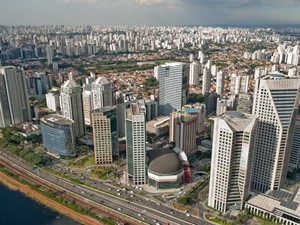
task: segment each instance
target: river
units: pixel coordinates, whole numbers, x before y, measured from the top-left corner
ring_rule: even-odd
[[[17,191],[11,190],[0,182],[0,214],[1,216],[0,221],[0,225],[81,225],[79,223],[39,203],[26,196],[22,193]]]

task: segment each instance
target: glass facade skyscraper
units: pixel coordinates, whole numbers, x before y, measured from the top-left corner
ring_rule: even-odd
[[[31,115],[29,103],[28,93],[25,78],[25,74],[23,69],[16,68],[12,66],[5,66],[0,68],[0,123],[0,127],[4,127],[20,123],[31,120]]]
[[[74,131],[74,121],[61,116],[56,114],[50,114],[40,119],[43,142],[44,147],[50,152],[58,156],[67,157],[71,157],[76,155],[76,151]]]
[[[167,63],[158,67],[159,92],[159,114],[164,116],[168,116],[175,109],[181,109],[181,107],[187,103],[188,95],[188,89],[189,69],[189,65],[179,62],[172,63]]]

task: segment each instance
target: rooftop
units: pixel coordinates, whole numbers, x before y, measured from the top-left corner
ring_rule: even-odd
[[[184,109],[186,113],[199,113],[199,110],[196,108],[186,108]]]
[[[265,75],[260,78],[263,79],[283,79],[288,78],[288,76],[284,74],[278,72],[276,73],[276,72],[274,73]]]
[[[225,120],[230,127],[237,131],[242,131],[252,123],[258,117],[249,114],[245,114],[240,112],[234,111],[228,111],[219,117],[224,120]]]
[[[94,81],[94,84],[109,84],[109,81],[104,77],[99,77],[95,80],[97,81]]]
[[[154,127],[160,126],[161,124],[165,124],[165,123],[169,122],[170,118],[169,116],[160,116],[152,120],[147,122],[147,125]]]
[[[273,213],[280,211],[284,213],[289,214],[298,219],[300,219],[300,189],[299,187],[293,192],[295,193],[284,190],[279,190],[266,192],[265,194],[259,194],[250,199],[247,203],[248,204],[255,206]]]
[[[115,109],[115,107],[107,106],[108,107],[98,108],[92,111],[95,112],[104,112],[102,113],[110,111]]]
[[[185,65],[185,63],[179,62],[170,62],[160,65],[160,67],[165,67],[176,66]]]
[[[57,114],[51,114],[47,115],[42,118],[41,117],[41,121],[46,123],[50,122],[63,125],[69,125],[74,123],[74,121],[70,119],[69,119]]]

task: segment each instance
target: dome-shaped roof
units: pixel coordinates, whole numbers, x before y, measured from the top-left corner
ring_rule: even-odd
[[[177,154],[171,149],[157,149],[149,151],[152,156],[150,156],[149,172],[152,172],[156,174],[163,175],[176,174],[182,170],[182,163],[179,158]]]

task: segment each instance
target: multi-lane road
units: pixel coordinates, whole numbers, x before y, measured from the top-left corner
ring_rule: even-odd
[[[210,223],[203,219],[203,212],[200,212],[200,214],[197,218],[185,213],[174,210],[157,202],[151,201],[150,199],[146,199],[136,194],[136,189],[130,191],[124,188],[119,188],[102,182],[96,181],[85,176],[61,167],[56,166],[53,168],[68,176],[78,180],[81,180],[85,185],[78,184],[70,181],[59,176],[57,176],[42,169],[34,169],[22,160],[17,157],[13,156],[6,152],[0,152],[1,153],[0,157],[4,157],[5,159],[10,161],[11,165],[20,169],[24,170],[24,173],[29,173],[45,180],[51,184],[61,187],[67,192],[81,196],[90,201],[109,208],[118,212],[134,218],[146,224],[167,224],[182,225],[201,224],[205,225]],[[96,188],[91,188],[92,186]]]

